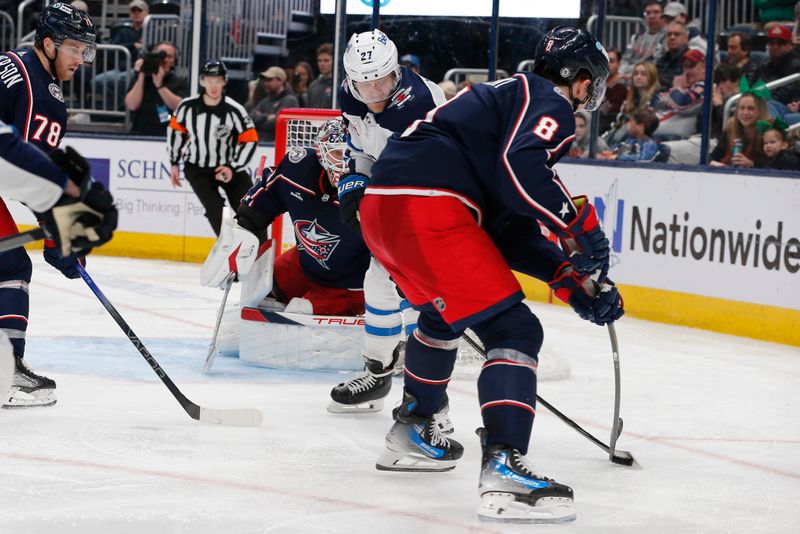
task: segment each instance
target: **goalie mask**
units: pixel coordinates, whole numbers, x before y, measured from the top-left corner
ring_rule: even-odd
[[[347,128],[342,118],[335,118],[327,121],[320,127],[315,140],[315,150],[320,163],[327,172],[331,183],[334,187],[338,186],[340,176],[348,171],[346,158],[347,140]]]
[[[57,50],[82,59],[86,63],[92,63],[95,59],[97,47],[96,40],[96,30],[89,15],[67,3],[57,2],[50,5],[43,10],[37,19],[36,26],[35,43],[41,46],[46,37],[50,37],[53,41]],[[82,50],[72,45],[64,45],[65,39],[71,39],[86,45]]]
[[[398,63],[398,54],[394,43],[382,32],[378,29],[370,31],[352,35],[346,47],[343,59],[344,67],[347,75],[346,82],[348,88],[355,98],[365,103],[376,103],[389,99],[399,86],[401,73]]]
[[[557,74],[566,81],[570,92],[570,97],[576,110],[581,103],[586,111],[593,111],[597,109],[604,99],[609,71],[609,65],[607,52],[600,42],[587,30],[564,26],[560,26],[550,31],[543,37],[536,50],[533,68],[534,72],[542,65],[546,65],[549,71]],[[586,98],[579,102],[572,96],[572,85],[581,70],[585,71],[589,74],[591,81]]]

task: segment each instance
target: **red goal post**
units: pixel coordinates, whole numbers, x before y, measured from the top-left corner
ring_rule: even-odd
[[[312,147],[317,133],[322,124],[332,118],[341,116],[340,110],[307,108],[287,108],[279,111],[276,122],[275,150],[274,155],[274,165],[277,166],[289,149],[296,147]],[[272,223],[272,238],[277,242],[276,255],[280,254],[283,250],[283,217],[279,217]]]

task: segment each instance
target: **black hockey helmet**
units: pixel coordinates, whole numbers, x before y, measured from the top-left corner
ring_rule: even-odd
[[[573,81],[581,70],[587,71],[592,81],[587,98],[582,102],[574,102],[575,107],[582,103],[587,111],[592,111],[598,108],[602,102],[606,91],[606,84],[609,73],[609,64],[607,52],[600,42],[588,30],[565,26],[559,26],[546,33],[538,45],[535,53],[533,69],[535,71],[541,66],[546,66],[548,71],[555,73],[568,82],[570,90],[570,98],[574,100],[571,94]]]
[[[83,61],[90,64],[94,61],[96,53],[96,29],[87,13],[67,3],[57,2],[50,5],[43,10],[37,19],[36,26],[35,43],[41,45],[46,37],[50,37],[58,48],[62,45],[64,40],[68,38],[78,41],[87,45],[83,53]]]
[[[201,76],[222,76],[227,82],[227,68],[223,62],[219,60],[215,59],[211,59],[205,63],[203,67],[201,72]]]

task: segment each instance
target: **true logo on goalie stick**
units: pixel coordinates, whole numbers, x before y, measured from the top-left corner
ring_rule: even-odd
[[[294,222],[294,228],[298,246],[298,250],[304,251],[326,269],[330,269],[327,264],[336,248],[341,241],[341,237],[331,233],[317,223],[316,218],[314,221],[298,220]]]

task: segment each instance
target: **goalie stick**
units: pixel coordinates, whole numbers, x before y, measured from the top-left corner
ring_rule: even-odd
[[[261,425],[263,418],[261,411],[256,409],[211,409],[202,407],[192,402],[183,394],[160,366],[116,309],[101,291],[80,263],[76,262],[75,266],[82,278],[147,362],[188,414],[194,419],[203,422],[228,426],[256,427]]]
[[[614,450],[584,429],[537,394],[537,401],[572,428],[609,454],[610,461],[616,464],[632,467],[640,468],[641,467],[630,452],[619,450]],[[482,346],[481,346],[466,333],[461,335],[482,357],[487,358],[486,354]],[[621,433],[621,424],[622,420],[618,418],[619,426],[615,424],[615,428]],[[615,445],[616,439],[611,441]]]
[[[43,228],[37,228],[0,239],[0,253],[20,247],[24,246],[26,244],[45,239],[45,234]]]

